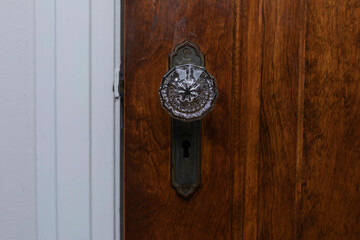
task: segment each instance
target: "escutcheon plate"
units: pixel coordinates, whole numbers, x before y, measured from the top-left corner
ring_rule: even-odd
[[[201,179],[201,120],[207,113],[211,111],[215,103],[217,96],[217,90],[215,80],[204,67],[204,57],[197,45],[187,40],[175,47],[169,56],[169,70],[163,77],[159,91],[162,107],[172,116],[172,136],[171,179],[171,183],[179,195],[185,199],[191,197],[200,185]]]

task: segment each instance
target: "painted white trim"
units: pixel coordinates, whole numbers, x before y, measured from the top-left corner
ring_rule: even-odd
[[[121,206],[121,186],[120,181],[123,176],[120,175],[121,171],[120,154],[120,148],[121,144],[120,139],[121,128],[120,124],[121,104],[121,99],[117,98],[114,104],[114,124],[115,140],[114,142],[115,146],[114,165],[115,187],[115,239],[118,240],[123,239],[121,235],[121,227],[123,223],[120,210]],[[114,57],[115,67],[116,68],[115,73],[117,76],[118,80],[120,80],[118,74],[120,70],[121,60],[121,0],[115,0],[115,20],[114,29],[115,37],[114,48],[115,53]]]
[[[115,212],[114,205],[114,137],[114,97],[112,89],[114,80],[114,37],[114,15],[115,11],[114,6],[114,0],[92,0],[91,9],[91,94],[91,183],[92,189],[91,193],[92,225],[92,240],[97,240],[114,239],[115,234],[114,225]]]
[[[90,2],[87,0],[57,0],[56,5],[56,80],[57,150],[57,173],[58,195],[58,236],[59,240],[65,240],[90,239],[91,233],[91,216],[90,201],[91,187],[90,183],[91,179],[90,150],[91,152],[90,133],[90,29]]]
[[[115,187],[119,185],[118,167],[119,143],[114,142],[119,139],[119,132],[114,130],[118,124],[113,121],[120,121],[114,114],[118,113],[117,105],[119,101],[114,101],[112,89],[115,62],[118,57],[115,53],[115,32],[117,27],[115,9],[117,0],[36,0],[36,68],[37,148],[38,186],[38,232],[39,240],[73,240],[87,239],[96,240],[119,239],[118,226],[118,213],[115,209],[120,198]]]
[[[56,212],[57,206],[56,162],[56,130],[55,92],[55,81],[56,83],[55,72],[55,0],[36,0],[36,93],[36,128],[37,150],[37,186],[38,196],[37,200],[38,232],[38,240],[57,240],[57,216]]]

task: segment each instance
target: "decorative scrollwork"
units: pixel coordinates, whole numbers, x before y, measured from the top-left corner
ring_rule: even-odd
[[[185,64],[173,68],[163,77],[159,92],[162,105],[165,110],[174,118],[185,121],[192,121],[201,119],[209,112],[213,109],[217,96],[217,91],[215,79],[211,75],[204,67],[190,64]]]

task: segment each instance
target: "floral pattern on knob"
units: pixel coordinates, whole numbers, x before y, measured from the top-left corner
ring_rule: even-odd
[[[185,121],[192,121],[201,119],[213,109],[217,96],[217,91],[216,82],[213,76],[203,67],[186,63],[185,65],[176,66],[166,73],[162,80],[162,81],[159,91],[162,107],[174,118]]]

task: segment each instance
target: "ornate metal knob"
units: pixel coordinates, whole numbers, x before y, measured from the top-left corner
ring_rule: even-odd
[[[159,91],[160,98],[162,106],[170,115],[172,117],[184,121],[193,121],[202,119],[212,110],[215,104],[217,96],[217,91],[216,82],[213,76],[203,67],[191,64],[187,64],[183,65],[177,66],[169,70],[164,76]]]

